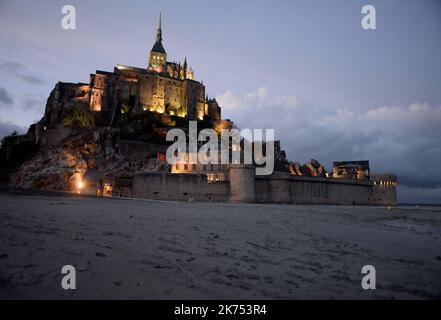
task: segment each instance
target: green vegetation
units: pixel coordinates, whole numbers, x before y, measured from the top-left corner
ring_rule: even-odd
[[[91,129],[95,127],[95,117],[93,111],[86,107],[77,107],[79,108],[74,108],[69,115],[64,118],[64,124],[68,126],[78,127],[86,129]]]
[[[120,106],[120,110],[121,114],[127,114],[131,111],[131,107],[129,105],[123,104]]]

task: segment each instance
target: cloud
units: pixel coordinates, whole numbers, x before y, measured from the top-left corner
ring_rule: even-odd
[[[46,82],[45,81],[35,76],[26,73],[27,71],[25,67],[21,64],[13,61],[7,61],[0,65],[0,71],[8,75],[13,76],[25,82],[34,85],[38,85],[43,84]]]
[[[43,96],[39,95],[34,95],[28,94],[23,96],[22,103],[23,109],[26,111],[34,111],[39,113],[44,112],[45,103],[45,99]]]
[[[0,105],[9,105],[13,104],[13,100],[12,96],[8,93],[6,89],[2,87],[0,87]]]
[[[10,122],[6,121],[4,121],[0,119],[0,139],[4,138],[3,137],[8,135],[15,131],[16,131],[19,133],[23,133],[26,131],[25,128],[18,126]]]
[[[401,184],[410,188],[441,188],[441,106],[435,107],[425,103],[415,103],[408,106],[384,106],[361,112],[345,108],[334,110],[310,105],[295,96],[274,97],[263,87],[251,93],[240,95],[228,91],[218,97],[224,118],[231,118],[240,128],[274,128],[277,139],[281,140],[282,146],[291,160],[306,162],[311,158],[317,159],[330,169],[334,160],[370,160],[372,172],[391,172],[397,174]]]
[[[402,200],[399,200],[406,203],[416,203],[441,204],[441,188],[427,188],[409,187],[400,185],[397,192],[398,194],[398,198]]]

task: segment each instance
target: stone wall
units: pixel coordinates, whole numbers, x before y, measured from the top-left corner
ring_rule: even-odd
[[[230,182],[222,182],[208,183],[205,175],[193,174],[145,173],[135,176],[133,187],[133,197],[167,200],[185,200],[193,199],[197,201],[223,201],[291,204],[317,204],[340,205],[396,205],[396,187],[391,187],[380,189],[371,181],[362,181],[312,177],[298,177],[292,176],[287,173],[277,172],[270,176],[255,176],[254,183],[249,179],[250,168],[245,166],[234,166],[230,172]]]
[[[175,200],[186,201],[190,200],[201,201],[220,201],[225,202],[229,201],[229,182],[224,182],[208,183],[206,175],[194,174],[174,174],[162,172],[149,172],[136,175],[133,182],[133,196],[137,197],[162,200]]]
[[[282,203],[305,204],[320,204],[343,205],[373,205],[372,190],[373,182],[365,181],[346,180],[327,178],[311,177],[295,177],[288,174],[277,173],[273,176],[269,177],[256,177],[256,202],[265,203]]]
[[[397,176],[390,174],[373,174],[370,179],[373,180],[374,185],[373,186],[373,198],[375,203],[381,205],[396,205],[397,199],[396,191],[397,181]]]
[[[150,158],[155,158],[158,152],[165,153],[167,149],[168,145],[162,145],[151,143],[138,141],[124,140],[117,140],[115,146],[118,154],[124,159],[130,161],[135,161],[146,162]]]
[[[38,140],[37,143],[40,143],[43,148],[53,147],[58,145],[67,139],[71,135],[77,133],[77,130],[67,127],[63,125],[58,125],[54,127],[50,128],[41,127],[40,124],[36,130],[36,136],[38,136]]]

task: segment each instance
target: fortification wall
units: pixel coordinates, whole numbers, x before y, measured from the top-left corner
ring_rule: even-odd
[[[208,183],[205,175],[194,174],[146,173],[135,176],[133,186],[133,196],[145,198],[165,200],[181,200],[186,201],[190,199],[197,201],[222,201],[268,203],[349,205],[396,205],[396,193],[395,188],[379,188],[371,181],[361,181],[311,177],[294,177],[286,173],[276,173],[270,176],[255,176],[254,181],[250,179],[252,171],[249,167],[242,167],[236,166],[230,173],[231,181]]]
[[[373,188],[373,200],[377,206],[378,205],[393,206],[397,204],[396,186],[390,186],[374,185]]]
[[[290,177],[289,173],[281,173],[275,172],[272,176],[255,176],[255,196],[256,202],[261,203],[293,203],[290,188]]]
[[[193,199],[196,201],[219,201],[228,202],[230,193],[228,182],[224,182],[208,183],[206,175],[196,174],[173,174],[161,172],[153,172],[151,173],[143,173],[135,176],[133,183],[133,196],[137,197],[162,200],[175,200],[186,201]]]
[[[379,205],[396,205],[397,201],[396,189],[397,183],[397,176],[389,173],[385,173],[381,174],[373,174],[370,178],[374,181],[373,190],[373,198],[375,203]]]
[[[165,153],[167,149],[167,145],[162,145],[145,142],[134,141],[126,140],[117,140],[115,148],[119,151],[116,151],[125,159],[129,161],[138,161],[143,162],[150,158],[155,158],[158,152]]]
[[[372,205],[372,182],[366,181],[343,180],[328,178],[312,178],[308,179],[297,177],[293,177],[290,184],[293,203],[312,204],[325,204],[348,205]]]
[[[38,136],[38,141],[41,145],[44,148],[48,147],[52,147],[58,145],[70,136],[76,133],[76,130],[62,125],[58,125],[52,128],[44,130],[40,125],[37,129],[36,135]]]
[[[373,205],[372,190],[372,182],[368,182],[327,178],[323,178],[293,177],[288,174],[277,173],[273,176],[267,177],[256,177],[256,202],[263,203],[283,203],[306,204],[322,204],[345,205]]]

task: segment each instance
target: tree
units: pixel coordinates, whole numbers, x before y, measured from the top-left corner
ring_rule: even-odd
[[[83,107],[78,107],[73,109],[64,119],[64,124],[68,126],[80,127],[86,129],[90,129],[94,127],[95,127],[95,118],[93,113],[89,108],[82,106]]]

